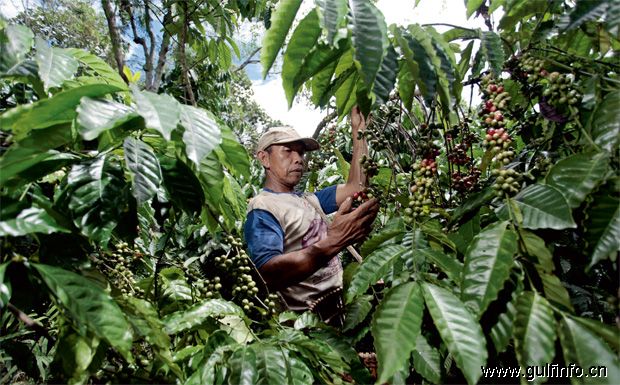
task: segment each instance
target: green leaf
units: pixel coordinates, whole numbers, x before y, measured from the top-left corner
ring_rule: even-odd
[[[534,184],[527,187],[515,196],[515,205],[520,209],[522,216],[522,227],[529,229],[555,229],[557,230],[577,227],[572,217],[571,210],[566,200],[560,191],[551,186],[538,184]],[[504,205],[497,213],[500,218],[505,220],[509,217],[507,207]]]
[[[136,87],[132,87],[132,92],[136,106],[137,113],[143,117],[147,128],[153,129],[161,133],[166,140],[170,140],[172,131],[176,128],[180,120],[180,105],[173,97],[166,94],[159,95],[148,91],[139,91]]]
[[[5,281],[6,270],[9,265],[12,261],[8,261],[0,265],[0,309],[4,308],[9,302],[11,297],[12,288],[9,280],[7,278]]]
[[[406,61],[413,60],[416,64],[409,64],[410,70],[417,67],[417,71],[412,71],[412,75],[422,94],[426,103],[430,106],[437,92],[437,75],[433,64],[432,57],[429,56],[429,51],[426,50],[424,45],[415,38],[408,34],[405,39],[408,50],[411,52],[411,59],[405,50],[404,52]],[[419,28],[414,29],[420,36],[422,38],[427,37],[419,33]]]
[[[122,213],[126,206],[126,198],[123,192],[125,185],[123,174],[118,164],[108,161],[104,155],[99,157],[73,166],[68,175],[69,208],[72,215],[74,224],[80,229],[83,234],[101,245],[107,244],[113,230],[117,225]]]
[[[203,324],[209,317],[216,318],[228,315],[233,315],[242,316],[243,312],[238,306],[231,302],[220,299],[209,299],[198,303],[186,310],[182,310],[169,315],[163,318],[164,327],[164,331],[169,334],[176,334],[186,330],[190,330]]]
[[[68,48],[64,51],[79,61],[82,65],[86,67],[86,71],[89,75],[98,77],[106,83],[117,87],[123,90],[128,90],[127,85],[117,71],[102,59],[95,55],[90,53],[86,50],[74,48]]]
[[[508,222],[498,222],[485,228],[475,237],[466,253],[463,271],[463,279],[461,287],[461,299],[480,317],[491,303],[496,299],[505,282],[509,278],[511,268],[513,264],[513,256],[517,251],[517,235],[508,228]]]
[[[380,304],[373,316],[371,329],[378,360],[378,377],[377,382],[384,383],[398,371],[402,369],[408,369],[408,359],[415,346],[416,339],[420,334],[423,310],[423,299],[419,285],[413,281],[391,288]]]
[[[432,45],[439,60],[439,67],[435,61],[436,68],[438,72],[440,84],[441,84],[444,92],[440,95],[444,103],[452,103],[452,99],[446,95],[447,90],[458,101],[461,99],[462,87],[461,83],[457,81],[457,65],[453,50],[440,34],[432,27],[428,27],[424,30],[431,36],[432,41]],[[452,104],[445,106],[448,107]]]
[[[212,154],[203,160],[199,169],[200,170],[199,177],[205,193],[206,202],[213,207],[218,207],[223,200],[223,184],[225,176],[221,165],[216,157]]]
[[[200,212],[205,202],[205,198],[201,184],[191,169],[185,163],[178,159],[172,159],[168,157],[159,157],[163,177],[164,185],[172,201],[183,210],[187,212]]]
[[[455,284],[460,285],[463,268],[463,264],[454,256],[450,256],[438,250],[427,248],[429,249],[419,249],[414,251],[414,253],[424,258],[434,264],[450,278]]]
[[[215,379],[218,367],[225,362],[226,354],[232,349],[232,345],[225,345],[217,347],[200,365],[198,369],[189,377],[185,383],[185,385],[211,385],[215,383]],[[212,334],[209,338],[211,341]]]
[[[292,385],[313,385],[313,377],[312,373],[306,364],[301,360],[296,358],[295,356],[289,355],[288,359],[286,362],[287,367],[287,371],[288,383]]]
[[[441,356],[438,350],[430,345],[422,334],[419,334],[416,339],[415,348],[412,353],[413,364],[416,372],[417,372],[429,382],[435,384],[441,383],[442,371],[442,361]]]
[[[36,46],[37,52],[35,57],[38,65],[40,79],[43,81],[46,92],[49,88],[56,87],[60,87],[64,81],[72,78],[78,68],[78,61],[63,49],[59,48],[53,48],[48,46],[47,42],[37,37]]]
[[[221,137],[220,130],[215,121],[204,110],[190,106],[185,105],[181,105],[181,115],[180,113],[181,124],[184,128],[182,139],[185,144],[185,150],[188,158],[194,162],[198,166],[203,159],[222,141]]]
[[[483,0],[466,0],[466,15],[467,19],[469,19],[473,13],[479,9],[481,5],[486,1]]]
[[[20,212],[16,218],[0,222],[0,236],[11,236],[15,237],[35,233],[40,233],[49,234],[57,232],[62,232],[67,233],[71,231],[57,224],[55,220],[44,210],[39,208],[31,207]]]
[[[601,384],[616,384],[620,383],[620,361],[617,354],[612,351],[594,332],[583,326],[570,316],[564,316],[561,321],[560,328],[560,339],[565,362],[579,365],[587,375],[580,377],[571,377],[572,383]],[[597,373],[588,372],[592,368],[597,368],[605,371]]]
[[[163,349],[170,349],[170,337],[165,333],[163,324],[155,308],[149,301],[130,296],[126,296],[119,299],[119,304],[137,336],[142,337],[150,344]]]
[[[324,69],[319,72],[313,77],[311,85],[312,95],[311,99],[314,104],[321,107],[326,105],[330,97],[333,96],[329,91],[333,90],[331,80],[335,72],[338,63],[334,61],[326,66]]]
[[[382,62],[375,81],[373,92],[376,96],[378,104],[383,104],[388,101],[390,93],[394,87],[397,75],[398,63],[397,61],[398,55],[390,43],[387,52]]]
[[[345,332],[353,329],[362,322],[363,322],[366,317],[372,308],[372,296],[368,295],[363,295],[358,298],[353,302],[347,306],[345,319],[343,329]]]
[[[21,25],[10,25],[0,30],[0,73],[6,73],[13,67],[24,59],[26,55],[30,50],[33,44],[34,36],[30,29]]]
[[[597,106],[592,125],[591,132],[592,138],[596,144],[606,151],[611,152],[617,150],[618,144],[620,140],[620,120],[618,120],[616,112],[620,110],[620,91],[616,91],[608,93]]]
[[[470,67],[470,61],[474,43],[475,42],[471,41],[462,52],[460,56],[460,60],[458,64],[458,80],[463,81],[466,74]]]
[[[67,328],[60,334],[56,348],[57,354],[56,359],[60,361],[64,373],[69,379],[69,384],[81,384],[86,383],[90,375],[88,369],[96,355],[100,344],[100,339],[93,335],[85,336],[81,336],[70,328]]]
[[[409,67],[405,63],[405,61],[401,61],[399,64],[398,77],[398,88],[399,96],[403,102],[403,106],[406,110],[410,111],[413,103],[415,87],[415,80],[411,72]]]
[[[128,361],[132,360],[131,352],[132,338],[131,328],[119,307],[107,293],[87,279],[75,273],[60,268],[42,264],[31,263],[60,304],[64,307],[75,323],[81,335],[85,335],[87,330],[92,332],[100,338],[106,341],[114,348]]]
[[[458,227],[457,232],[449,234],[448,236],[455,244],[459,253],[465,254],[467,248],[473,239],[480,231],[480,216],[478,212],[473,218]]]
[[[224,196],[229,206],[235,214],[235,219],[242,218],[246,215],[247,209],[247,202],[244,194],[241,187],[237,181],[232,177],[230,175],[226,175],[223,181],[223,190]]]
[[[575,154],[561,160],[554,165],[550,170],[545,179],[546,184],[550,185],[556,188],[563,194],[571,208],[575,208],[581,205],[584,200],[604,178],[607,172],[609,160],[607,154],[600,153],[593,156],[582,154]]]
[[[525,230],[520,230],[519,232],[525,248],[525,252],[531,256],[536,257],[538,265],[546,272],[551,272],[554,270],[553,255],[546,246],[544,240],[533,233]]]
[[[256,364],[256,354],[251,346],[242,346],[233,353],[227,363],[227,365],[230,369],[230,374],[228,378],[228,384],[233,385],[253,385],[256,383],[258,375]]]
[[[615,260],[616,254],[620,248],[620,239],[617,234],[620,234],[620,200],[614,188],[603,188],[601,191],[593,196],[593,201],[587,211],[588,218],[584,226],[586,229],[585,237],[588,242],[592,257],[589,267],[593,266],[600,261],[609,258]]]
[[[271,26],[266,32],[263,38],[260,59],[263,69],[262,75],[264,79],[272,66],[294,20],[302,1],[300,0],[282,0],[275,9],[271,16]]]
[[[359,75],[352,73],[350,74],[338,89],[335,94],[336,98],[336,104],[338,116],[342,117],[346,115],[355,104],[356,102],[356,95],[355,91],[357,82],[359,78]]]
[[[619,333],[618,328],[614,325],[610,325],[591,319],[580,317],[571,317],[572,320],[577,322],[581,325],[587,328],[592,332],[603,338],[612,349],[616,351],[620,350],[620,340],[618,334]]]
[[[124,151],[126,164],[132,175],[132,180],[133,194],[139,205],[149,200],[155,196],[162,180],[162,176],[159,162],[151,147],[140,140],[135,138],[130,137],[124,140]]]
[[[367,89],[371,90],[383,59],[386,54],[389,43],[387,35],[387,28],[383,15],[376,7],[373,3],[365,0],[351,0],[350,3],[352,16],[351,20],[352,26],[352,37],[355,61],[359,64],[361,77],[365,84]]]
[[[286,365],[287,357],[283,354],[282,350],[272,346],[262,344],[260,345],[255,345],[255,350],[257,359],[258,379],[254,384],[258,385],[287,384],[287,369]]]
[[[424,283],[422,287],[425,302],[442,339],[447,346],[457,365],[461,370],[469,385],[476,384],[482,374],[480,368],[486,364],[487,354],[485,339],[480,326],[462,302],[453,294],[447,290],[429,283]]]
[[[481,42],[480,50],[488,63],[491,70],[495,75],[499,77],[502,71],[505,59],[505,55],[501,38],[495,32],[489,31],[483,31],[480,36]]]
[[[21,138],[31,130],[44,128],[63,123],[72,121],[76,115],[76,106],[80,103],[80,99],[85,96],[94,97],[99,97],[122,90],[112,85],[94,84],[92,85],[87,85],[60,92],[52,97],[29,104],[21,105],[19,107],[13,108],[0,115],[0,126],[4,130],[11,130]]]
[[[552,310],[546,299],[537,293],[528,291],[521,294],[518,299],[516,305],[516,314],[514,328],[515,349],[518,361],[522,368],[526,368],[529,366],[537,365],[541,367],[551,362],[555,354],[556,325]]]
[[[348,8],[347,4],[347,0],[320,0],[316,1],[319,14],[319,22],[322,28],[327,31],[327,43],[334,45],[338,38],[338,32],[344,23]]]
[[[539,275],[541,280],[543,284],[543,289],[545,294],[545,298],[553,305],[560,306],[570,311],[574,311],[568,292],[558,277],[550,273],[540,272]]]
[[[221,125],[221,134],[222,140],[220,145],[215,150],[216,153],[219,160],[234,176],[238,178],[242,176],[248,179],[250,178],[250,160],[246,149],[238,141],[231,129],[224,125]]]
[[[104,131],[117,127],[138,116],[132,108],[121,103],[103,99],[94,99],[87,97],[83,97],[77,109],[77,113],[78,131],[84,140],[94,140]]]
[[[506,311],[500,314],[497,322],[491,329],[489,336],[494,345],[497,352],[500,353],[505,352],[513,335],[514,321],[516,314],[516,308],[513,300],[512,300],[506,304]]]
[[[563,16],[558,23],[558,28],[563,32],[577,28],[587,21],[600,19],[606,12],[609,5],[608,1],[598,0],[580,0],[568,15],[563,15]]]
[[[384,243],[396,237],[401,236],[405,233],[404,221],[399,217],[394,217],[389,220],[384,227],[375,233],[372,234],[362,245],[360,249],[361,256],[366,257]]]
[[[345,296],[347,303],[350,303],[355,297],[364,293],[370,285],[375,283],[379,279],[388,271],[394,260],[405,252],[406,248],[401,245],[388,245],[375,251],[363,260],[351,282],[348,290]]]
[[[313,9],[302,19],[293,33],[287,46],[283,61],[282,70],[282,82],[288,103],[289,108],[291,108],[294,98],[301,84],[295,82],[296,78],[302,70],[304,60],[315,45],[321,33],[316,9]]]
[[[335,154],[337,159],[338,171],[344,180],[348,180],[347,179],[349,175],[350,165],[344,158],[341,152],[336,148],[335,147],[334,152]]]

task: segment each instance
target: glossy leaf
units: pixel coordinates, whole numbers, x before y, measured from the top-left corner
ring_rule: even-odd
[[[579,377],[574,377],[571,379],[573,383],[600,384],[616,384],[620,383],[620,361],[617,354],[612,351],[597,335],[579,323],[573,318],[565,315],[560,322],[560,339],[564,356],[565,362],[575,363],[581,367],[587,375]],[[589,372],[590,368],[597,368],[602,371],[597,373]]]
[[[405,38],[407,48],[410,50],[412,56],[409,60],[407,54],[404,55],[407,61],[411,60],[415,61],[418,71],[412,73],[426,103],[430,106],[437,91],[437,74],[436,74],[432,59],[429,55],[429,53],[419,41],[408,35]],[[408,67],[415,68],[412,64]]]
[[[607,154],[600,153],[593,156],[585,154],[575,154],[561,160],[552,167],[545,179],[546,183],[556,188],[563,194],[571,208],[577,208],[583,201],[603,179],[607,173],[609,160]]]
[[[435,384],[441,383],[442,373],[442,358],[438,350],[429,344],[423,334],[419,334],[416,340],[415,347],[412,353],[413,365],[416,372],[417,372],[429,382]]]
[[[373,91],[376,96],[378,104],[387,103],[390,93],[394,88],[397,75],[398,64],[397,62],[398,56],[391,43],[388,47],[387,52],[381,64],[381,66],[377,74]]]
[[[255,383],[257,385],[288,384],[286,361],[287,357],[283,354],[282,350],[268,345],[257,345],[255,349],[257,359],[258,379]]]
[[[159,95],[148,91],[140,91],[134,87],[132,92],[136,106],[137,113],[143,117],[147,128],[153,129],[159,132],[166,140],[170,140],[172,131],[176,128],[180,120],[180,104],[171,96],[164,94]]]
[[[444,253],[438,250],[428,248],[426,249],[419,249],[414,251],[414,253],[424,258],[435,265],[449,277],[455,284],[460,285],[463,268],[463,264],[454,256],[447,255]]]
[[[185,144],[185,150],[187,157],[197,165],[221,142],[221,136],[219,127],[213,119],[204,110],[190,106],[185,105],[181,105],[181,115],[180,113],[181,124],[184,128],[182,139]]]
[[[288,43],[284,56],[282,68],[282,82],[289,108],[291,108],[294,98],[301,84],[295,81],[298,75],[302,70],[304,60],[316,43],[321,33],[321,29],[319,25],[319,19],[315,8],[313,9],[301,20],[292,35]]]
[[[163,349],[168,349],[171,343],[169,335],[164,330],[164,326],[154,306],[149,301],[131,296],[121,298],[119,304],[132,327],[136,336],[141,337],[148,343]]]
[[[11,297],[12,288],[9,280],[5,278],[6,274],[6,270],[11,262],[7,260],[7,262],[0,264],[0,309],[4,308],[9,302]]]
[[[35,233],[51,234],[57,232],[63,232],[67,233],[71,231],[61,226],[44,210],[39,208],[31,207],[20,212],[18,216],[14,219],[6,220],[0,222],[0,236],[11,236],[15,237]]]
[[[558,28],[563,31],[565,31],[577,28],[584,23],[591,20],[596,20],[602,17],[606,12],[609,5],[608,1],[598,0],[588,0],[586,1],[578,1],[570,14],[564,15],[558,24]]]
[[[78,68],[78,61],[63,49],[49,46],[44,40],[37,38],[36,46],[37,52],[35,57],[38,65],[40,78],[43,82],[46,90],[53,87],[60,87],[64,81],[72,78]]]
[[[387,222],[385,226],[375,233],[372,234],[362,245],[360,249],[361,255],[365,257],[377,249],[381,244],[404,234],[405,232],[404,221],[399,217],[392,218]]]
[[[520,209],[522,216],[522,227],[529,229],[555,229],[557,230],[577,227],[572,217],[571,210],[566,200],[560,191],[551,186],[538,184],[534,184],[527,187],[515,196],[515,204]],[[498,216],[502,219],[509,219],[507,206],[503,206],[498,212]]]
[[[292,385],[314,385],[312,373],[306,364],[302,360],[298,359],[294,356],[289,356],[286,362],[287,368],[288,383]]]
[[[410,282],[397,286],[389,290],[373,315],[372,325],[371,329],[378,360],[378,383],[384,383],[398,371],[408,367],[408,360],[415,346],[416,340],[420,334],[420,329],[422,321],[423,307],[424,301],[419,284],[413,282]]]
[[[496,76],[500,76],[502,71],[505,58],[505,54],[503,49],[503,45],[499,35],[492,31],[481,32],[481,45],[480,50],[488,63],[491,70]]]
[[[550,273],[541,272],[539,275],[541,280],[543,284],[543,289],[545,294],[545,298],[553,305],[560,306],[570,311],[574,311],[570,298],[569,294],[558,277]]]
[[[57,358],[60,362],[63,370],[69,379],[69,384],[79,384],[86,383],[90,375],[88,369],[96,355],[100,344],[100,339],[93,335],[83,336],[77,333],[70,328],[66,328],[66,330],[62,331],[56,347],[57,351]]]
[[[609,258],[615,260],[616,254],[620,248],[620,239],[617,234],[620,234],[620,200],[613,188],[602,188],[601,191],[593,196],[593,201],[587,211],[588,218],[584,225],[586,232],[585,237],[588,243],[591,254],[590,268],[600,261]]]
[[[361,76],[368,90],[372,89],[376,76],[389,45],[387,34],[387,27],[383,15],[376,7],[373,3],[363,0],[351,0],[350,3],[352,16],[351,20],[352,26],[352,37],[355,61],[359,63]]]
[[[405,247],[401,245],[389,245],[379,249],[370,254],[361,264],[351,282],[345,297],[348,304],[357,296],[363,294],[370,285],[373,284],[385,274],[395,259],[401,255],[406,251]]]
[[[271,26],[265,33],[263,38],[260,59],[263,69],[262,74],[264,79],[266,77],[273,64],[276,59],[278,53],[284,42],[290,28],[294,20],[302,1],[300,0],[283,0],[277,6],[271,16]]]
[[[205,197],[199,181],[191,169],[179,159],[173,159],[166,157],[159,157],[163,177],[164,185],[169,195],[171,200],[183,210],[189,212],[200,212],[205,202]]]
[[[495,350],[499,353],[506,351],[513,336],[514,320],[516,315],[515,298],[512,299],[512,300],[506,303],[506,311],[499,315],[497,323],[491,328],[489,336],[495,347]]]
[[[34,36],[30,29],[22,25],[10,25],[0,30],[0,73],[6,73],[13,67],[22,61],[30,50],[33,44]]]
[[[227,363],[227,365],[230,369],[230,374],[228,378],[228,384],[233,385],[253,385],[256,383],[258,374],[256,364],[256,355],[251,346],[242,346],[233,353]]]
[[[85,97],[81,99],[77,109],[77,113],[78,131],[84,140],[94,140],[104,131],[117,127],[130,120],[138,116],[132,108],[121,103],[103,99],[96,99]]]
[[[154,197],[162,181],[162,176],[159,162],[151,147],[138,139],[129,137],[124,142],[124,151],[126,164],[132,175],[132,192],[138,203],[141,204],[149,200]]]
[[[479,368],[486,364],[487,352],[485,341],[481,328],[473,316],[456,296],[447,290],[429,283],[424,283],[422,287],[426,305],[431,315],[435,325],[441,337],[467,381],[471,385],[476,383],[482,374]]]
[[[516,304],[516,314],[514,328],[515,348],[518,361],[522,368],[534,365],[543,366],[551,362],[555,354],[556,326],[551,307],[545,298],[534,292],[524,292],[519,297]],[[539,377],[538,382],[544,379]]]
[[[92,76],[96,76],[104,82],[113,86],[126,90],[128,87],[117,71],[102,59],[95,55],[90,53],[85,50],[74,48],[68,48],[64,51],[79,61]]]
[[[231,173],[233,175],[238,178],[242,176],[249,179],[250,177],[250,162],[247,150],[238,141],[231,129],[224,125],[221,126],[221,143],[215,150],[217,156],[219,160]]]
[[[513,256],[517,251],[517,236],[508,226],[508,222],[498,222],[483,229],[474,239],[466,252],[461,289],[461,297],[465,304],[471,308],[480,317],[491,303],[496,299],[505,282],[509,277],[511,268],[513,264]]]
[[[615,151],[620,141],[620,120],[618,120],[615,112],[620,109],[620,90],[608,93],[601,102],[597,106],[596,112],[592,123],[591,134],[596,145],[609,152]]]
[[[372,308],[372,296],[367,295],[363,295],[358,298],[353,302],[347,306],[346,314],[343,329],[343,331],[351,330],[364,321],[367,316]]]
[[[22,137],[33,129],[38,129],[48,127],[62,123],[69,122],[75,118],[76,114],[76,106],[80,103],[80,99],[85,96],[94,97],[99,97],[122,90],[115,86],[99,84],[92,84],[79,87],[57,93],[53,97],[41,100],[30,104],[26,104],[9,110],[0,115],[0,126],[5,130],[10,130]]]
[[[75,273],[53,266],[32,263],[31,265],[37,270],[42,279],[58,301],[72,318],[82,335],[88,330],[107,342],[121,354],[126,360],[131,361],[131,353],[132,337],[131,328],[119,307],[107,293],[87,279]]]
[[[466,17],[469,19],[474,12],[476,12],[485,1],[483,0],[466,0]]]
[[[346,0],[318,0],[317,3],[319,14],[319,21],[322,28],[327,31],[327,42],[330,44],[336,44],[338,31],[342,27],[348,8]]]
[[[571,319],[577,322],[581,325],[605,340],[608,345],[616,352],[620,350],[620,340],[618,337],[619,330],[615,325],[611,325],[605,324],[599,321],[587,318],[579,317],[572,317]]]
[[[525,230],[520,230],[520,236],[526,253],[536,258],[538,264],[543,271],[547,272],[551,272],[554,270],[553,255],[546,246],[544,240],[533,233]]]
[[[169,334],[174,334],[200,326],[208,317],[221,317],[227,315],[237,315],[242,316],[243,312],[238,306],[231,302],[220,299],[209,299],[198,303],[186,310],[178,311],[163,318],[164,330]]]

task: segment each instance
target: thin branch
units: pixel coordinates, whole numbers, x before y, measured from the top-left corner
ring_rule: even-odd
[[[312,136],[312,138],[317,139],[319,136],[323,128],[332,120],[336,117],[337,117],[337,112],[335,109],[334,111],[327,115],[317,126]]]
[[[170,40],[171,36],[166,27],[167,24],[172,22],[172,16],[171,11],[169,8],[167,12],[164,16],[163,23],[162,25],[164,30],[162,34],[162,40],[159,52],[158,62],[155,71],[153,78],[152,90],[157,91],[160,85],[166,61],[166,57],[170,47]]]
[[[469,28],[464,27],[452,24],[444,23],[429,23],[425,24],[422,24],[423,28],[425,26],[445,26],[454,28],[464,30],[471,32],[476,32],[476,30]]]
[[[183,1],[183,13],[184,17],[183,24],[181,32],[181,40],[179,43],[179,52],[182,75],[183,80],[185,88],[186,99],[192,106],[196,106],[196,102],[194,94],[192,88],[189,76],[189,70],[187,65],[187,61],[185,49],[189,24],[190,21],[187,16],[187,3]]]
[[[39,333],[48,339],[53,344],[55,343],[55,339],[50,336],[49,332],[46,328],[9,302],[7,306],[8,308],[15,317],[26,325],[26,327]]]
[[[123,71],[124,65],[124,60],[123,53],[121,45],[121,39],[119,31],[116,25],[116,15],[110,0],[102,0],[102,7],[104,11],[107,22],[112,45],[113,52],[117,66],[118,71],[122,79],[127,83],[129,82],[126,76]]]
[[[253,51],[243,63],[234,70],[234,72],[236,72],[240,71],[248,65],[254,63],[260,62],[261,61],[253,60],[252,61],[252,57],[257,53],[260,51],[261,47],[258,47]]]
[[[130,23],[131,28],[133,36],[133,42],[141,46],[142,46],[143,51],[145,59],[144,69],[145,71],[145,78],[146,88],[149,89],[151,85],[152,81],[152,63],[149,56],[149,49],[147,45],[146,40],[138,34],[137,28],[133,11],[132,6],[127,2],[121,2],[122,6],[129,17]],[[148,8],[146,8],[146,11],[148,15]]]

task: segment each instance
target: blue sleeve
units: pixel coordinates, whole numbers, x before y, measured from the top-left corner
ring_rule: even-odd
[[[261,268],[265,263],[275,256],[283,254],[284,244],[284,233],[277,219],[269,211],[258,209],[254,209],[248,214],[244,228],[244,237],[247,243],[250,256],[257,268]]]
[[[315,193],[315,194],[319,201],[322,209],[326,214],[330,214],[338,210],[338,206],[336,200],[336,191],[337,185],[333,185],[319,191]]]

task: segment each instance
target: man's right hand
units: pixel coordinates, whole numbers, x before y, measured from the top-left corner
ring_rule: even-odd
[[[377,215],[379,209],[379,205],[376,197],[365,202],[354,210],[352,208],[352,198],[348,197],[341,205],[332,223],[329,227],[327,237],[332,244],[340,249],[364,239],[372,229],[372,224]]]

